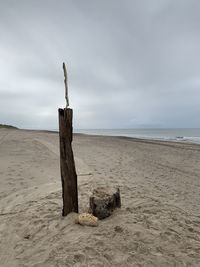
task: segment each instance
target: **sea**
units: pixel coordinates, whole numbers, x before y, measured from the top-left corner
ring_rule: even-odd
[[[140,128],[136,129],[74,129],[75,134],[76,133],[80,133],[92,135],[96,135],[115,136],[120,136],[136,138],[148,139],[155,140],[174,141],[192,143],[196,143],[200,144],[200,128],[148,128],[144,128],[138,129]]]

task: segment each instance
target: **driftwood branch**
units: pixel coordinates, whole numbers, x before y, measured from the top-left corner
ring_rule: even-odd
[[[73,152],[72,148],[73,126],[73,109],[68,108],[69,104],[68,96],[67,73],[65,63],[63,63],[64,79],[65,88],[66,108],[58,110],[59,116],[59,128],[60,150],[60,158],[61,176],[62,188],[63,206],[63,210],[62,215],[65,216],[71,212],[78,212],[78,196],[77,177]]]
[[[68,81],[66,67],[64,61],[63,63],[63,68],[64,74],[64,78],[65,92],[66,105],[66,109],[69,105],[68,90]]]
[[[60,156],[61,178],[62,186],[63,206],[63,210],[62,215],[65,216],[71,212],[78,212],[78,194],[77,181],[77,177],[73,152],[72,147],[73,129],[72,124],[73,110],[69,108],[68,108],[58,110],[59,114],[59,122]]]

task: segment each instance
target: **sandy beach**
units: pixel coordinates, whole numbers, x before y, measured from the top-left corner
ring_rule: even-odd
[[[99,185],[120,186],[122,207],[114,212],[110,217],[100,222],[98,227],[90,227],[78,225],[73,222],[77,214],[71,214],[66,217],[61,216],[62,208],[58,134],[50,132],[0,129],[0,266],[4,267],[21,266],[152,266],[200,266],[200,145],[182,143],[153,141],[135,139],[119,137],[93,136],[77,134],[74,137],[73,146],[78,176],[79,200],[80,212],[87,211],[89,197],[93,189]]]

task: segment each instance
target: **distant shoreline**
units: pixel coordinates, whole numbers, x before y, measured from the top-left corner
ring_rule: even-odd
[[[195,147],[200,147],[200,144],[198,143],[187,142],[168,140],[162,140],[147,138],[132,137],[122,136],[99,135],[79,133],[74,133],[74,136],[83,136],[88,137],[92,139],[93,138],[112,139],[112,140],[117,139],[124,140],[132,142],[145,143],[147,144],[160,145],[175,147],[174,146],[176,147],[180,145],[180,148],[188,148],[194,149]],[[193,147],[194,145],[194,148]]]
[[[174,138],[161,138],[154,136],[132,136],[126,135],[126,133],[121,132],[121,133],[117,135],[115,134],[115,130],[111,133],[102,132],[102,130],[100,130],[100,132],[93,133],[95,132],[77,132],[76,128],[73,133],[74,136],[82,136],[80,135],[86,136],[95,137],[116,138],[123,139],[131,141],[141,142],[159,144],[157,143],[172,144],[176,143],[179,144],[183,144],[192,145],[190,144],[200,145],[200,137],[195,138],[180,137]],[[32,132],[37,132],[46,133],[59,134],[59,131],[57,130],[27,129],[21,129],[11,125],[8,125],[0,124],[0,129],[4,129],[17,130]],[[199,131],[200,133],[200,128]]]

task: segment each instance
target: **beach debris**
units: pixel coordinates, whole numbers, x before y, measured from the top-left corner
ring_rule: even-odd
[[[60,152],[60,162],[61,178],[62,190],[63,206],[62,215],[65,216],[69,214],[70,212],[74,212],[78,213],[78,197],[77,176],[74,158],[72,145],[73,135],[73,109],[68,108],[69,104],[68,96],[67,75],[66,67],[64,62],[63,67],[65,79],[64,82],[65,82],[66,104],[66,108],[63,109],[61,108],[58,109],[59,117],[59,130]]]
[[[79,214],[75,221],[75,223],[82,225],[91,226],[98,226],[98,218],[89,213],[81,213],[83,214]]]
[[[103,219],[111,215],[114,209],[119,208],[121,207],[121,203],[120,192],[119,188],[103,187],[99,187],[95,189],[94,188],[92,196],[90,197],[89,204],[90,205],[89,212],[91,213],[99,219]]]
[[[68,90],[68,78],[65,64],[63,61],[63,66],[64,78],[65,92],[66,106],[67,109],[69,105]]]
[[[26,240],[30,239],[31,235],[29,234],[28,234],[24,236],[24,239],[28,239]]]

